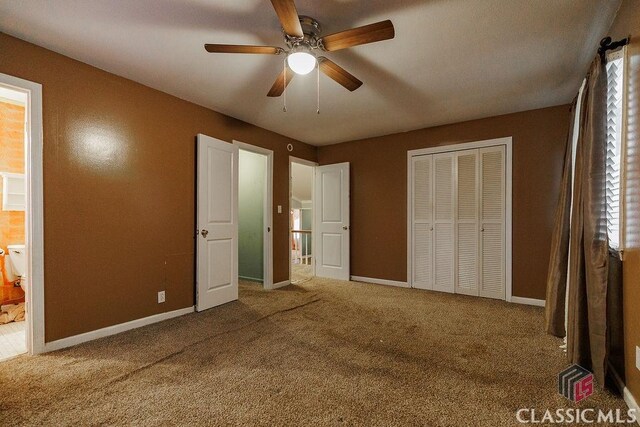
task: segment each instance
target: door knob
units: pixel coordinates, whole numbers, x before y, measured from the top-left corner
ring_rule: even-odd
[[[201,231],[201,235],[205,238],[206,238],[209,232],[207,231],[209,230],[204,229]]]
[[[347,226],[343,226],[342,228],[343,230],[347,230],[350,228]]]

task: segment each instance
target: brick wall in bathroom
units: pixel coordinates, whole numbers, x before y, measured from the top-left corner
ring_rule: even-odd
[[[0,172],[25,173],[24,134],[25,107],[0,100]],[[0,184],[0,247],[7,253],[7,245],[25,243],[25,213],[21,211],[5,211],[1,209],[2,189]],[[0,283],[0,303],[5,303],[9,301],[19,300],[25,296],[20,287],[14,287],[8,282],[5,274],[4,259],[0,259],[0,270],[3,274],[3,283]]]

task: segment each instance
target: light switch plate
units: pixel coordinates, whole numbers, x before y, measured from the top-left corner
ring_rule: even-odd
[[[636,346],[636,367],[639,371],[640,369],[640,346]]]
[[[165,291],[159,291],[158,294],[158,303],[164,303],[165,301]]]
[[[280,205],[278,205],[277,208],[278,213],[281,214],[282,212],[282,206]]]

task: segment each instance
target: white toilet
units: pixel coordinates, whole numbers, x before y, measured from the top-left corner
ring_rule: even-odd
[[[19,278],[21,287],[26,293],[26,277],[25,264],[26,260],[25,251],[25,245],[7,245],[9,262],[6,268],[6,270],[9,281],[14,281]]]

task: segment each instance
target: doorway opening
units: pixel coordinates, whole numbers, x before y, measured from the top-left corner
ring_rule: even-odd
[[[315,264],[313,254],[313,220],[314,216],[313,190],[315,163],[296,158],[290,157],[290,264],[290,273],[291,283],[298,284],[311,280],[315,275]]]
[[[258,147],[234,141],[239,146],[238,177],[238,280],[260,284],[269,289],[273,286],[272,273],[272,244],[271,240],[272,220],[272,151]]]
[[[0,73],[0,362],[24,353],[36,354],[44,351],[43,239],[42,226],[42,102],[40,85]]]
[[[0,85],[0,177],[1,181],[0,192],[2,201],[0,207],[0,361],[27,352],[25,320],[25,296],[26,282],[25,278],[26,192],[25,168],[27,131],[26,122],[27,94]]]

